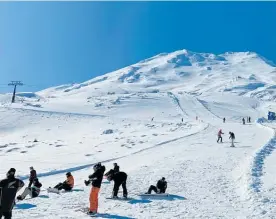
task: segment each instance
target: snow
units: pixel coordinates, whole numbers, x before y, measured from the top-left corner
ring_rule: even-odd
[[[254,52],[228,53],[218,55],[181,50],[171,53],[164,53],[124,68],[79,84],[69,84],[51,88],[35,93],[21,93],[17,95],[15,104],[10,104],[11,94],[0,95],[0,155],[1,159],[0,174],[3,179],[6,172],[11,167],[17,168],[17,176],[27,182],[29,166],[34,166],[43,185],[43,189],[39,197],[18,202],[14,210],[13,218],[18,219],[26,218],[31,219],[44,218],[62,219],[89,218],[78,209],[88,207],[90,187],[84,186],[84,180],[92,173],[94,164],[101,162],[109,169],[115,161],[128,175],[127,186],[131,200],[127,201],[105,199],[112,194],[113,182],[103,181],[99,202],[99,218],[273,218],[276,212],[274,207],[276,191],[275,168],[276,144],[275,135],[276,123],[267,121],[267,111],[276,111],[274,78],[275,66]],[[59,194],[47,193],[45,189],[64,180],[67,171],[71,171],[75,178],[75,187],[72,192]],[[149,186],[156,183],[161,177],[167,177],[169,197],[141,197],[137,194],[146,192]],[[229,131],[236,134],[235,148],[230,148]],[[217,133],[220,128],[224,132],[223,143],[216,143]],[[241,119],[250,116],[252,123],[243,125]],[[221,121],[226,117],[226,123]]]

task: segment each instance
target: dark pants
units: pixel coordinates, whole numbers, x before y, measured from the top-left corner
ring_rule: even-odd
[[[149,188],[148,192],[146,193],[151,194],[152,190],[153,191],[156,193],[165,193],[166,189],[165,188],[161,189],[158,191],[157,187],[153,185],[152,184]]]
[[[28,186],[29,187],[31,187],[32,183],[33,185],[33,180],[30,180]]]
[[[4,216],[4,219],[11,219],[12,217],[12,212],[0,212],[0,219]]]
[[[222,138],[223,137],[219,136],[218,137],[217,143],[218,142],[220,141],[222,144]]]
[[[127,194],[126,182],[126,181],[125,181],[121,183],[115,183],[114,185],[113,192],[113,196],[117,196],[118,194],[119,188],[122,184],[123,192],[123,196],[126,197],[127,197],[128,193]]]
[[[73,188],[69,185],[65,183],[61,183],[57,184],[54,188],[55,188],[59,190],[65,189],[63,190],[67,191],[71,191],[72,189]]]

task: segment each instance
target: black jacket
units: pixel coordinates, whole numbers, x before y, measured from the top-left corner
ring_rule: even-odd
[[[3,212],[8,212],[12,211],[13,205],[14,207],[14,202],[16,195],[17,192],[24,186],[24,182],[19,179],[16,179],[14,176],[10,176],[10,177],[0,181],[0,211]]]
[[[114,183],[117,184],[121,184],[127,180],[127,174],[124,172],[118,172],[113,175],[112,180],[114,180]]]
[[[34,179],[37,178],[36,170],[31,170],[30,173],[29,181],[33,182]]]
[[[167,186],[167,182],[162,180],[159,180],[157,183],[157,187],[160,191],[160,193],[165,193]]]
[[[235,139],[235,136],[233,132],[231,132],[230,135],[229,139]]]
[[[91,179],[92,185],[94,187],[100,188],[101,186],[102,181],[105,170],[105,166],[101,166],[100,168],[96,170],[93,174],[89,176],[90,181]]]
[[[114,170],[114,173],[118,173],[120,171],[120,167],[117,165],[116,165],[113,170]]]

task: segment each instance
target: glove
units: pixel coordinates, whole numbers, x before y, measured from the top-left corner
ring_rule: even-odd
[[[84,182],[87,187],[90,183],[89,181],[85,180]]]

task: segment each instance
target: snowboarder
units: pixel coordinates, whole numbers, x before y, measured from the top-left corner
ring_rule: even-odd
[[[217,143],[219,143],[219,140],[222,144],[222,134],[225,134],[221,131],[223,130],[221,128],[218,133],[218,136]]]
[[[33,183],[34,179],[37,178],[36,170],[32,167],[30,167],[30,172],[29,183],[28,187],[30,188]]]
[[[12,210],[15,204],[15,201],[16,193],[24,186],[24,182],[19,179],[15,178],[15,173],[17,171],[13,168],[12,168],[6,173],[7,178],[0,181],[0,217],[1,219],[3,215],[5,219],[11,219],[12,217]]]
[[[226,119],[224,117],[223,119],[223,123],[225,123]]]
[[[109,171],[104,175],[107,176],[111,173],[109,172],[113,170],[115,174],[116,173],[120,171],[120,168],[117,163],[112,164],[114,165],[114,168]]]
[[[36,179],[33,179],[33,185],[30,189],[30,187],[25,188],[24,192],[16,198],[19,200],[24,200],[27,195],[31,196],[31,198],[33,198],[38,197],[38,196],[40,193],[40,189],[42,186],[43,185],[39,182],[38,178],[34,178]]]
[[[245,119],[244,118],[242,119],[243,125],[245,125]]]
[[[236,147],[234,146],[235,134],[233,132],[229,132],[229,136],[230,134],[229,139],[231,139],[231,147]]]
[[[152,190],[153,191],[158,194],[165,193],[167,188],[167,182],[165,181],[165,177],[161,177],[163,178],[158,181],[156,186],[152,185],[149,188],[147,193],[145,194],[151,194]]]
[[[91,215],[96,215],[98,211],[98,196],[101,186],[103,177],[105,170],[105,166],[102,166],[101,163],[95,164],[93,168],[94,172],[92,175],[89,175],[89,179],[87,182],[86,180],[84,181],[86,186],[87,186],[91,183],[92,183],[92,187],[91,189],[89,201],[90,201],[90,205],[89,212],[87,212]]]
[[[71,191],[74,186],[74,178],[71,173],[72,172],[67,172],[66,175],[67,179],[62,183],[58,183],[54,188],[55,190],[59,191],[63,189],[66,191]],[[51,189],[51,188],[52,187],[48,188]]]
[[[118,198],[117,194],[118,195],[119,188],[122,184],[123,192],[123,197],[126,198],[127,198],[128,193],[127,192],[126,184],[127,178],[127,174],[124,172],[119,172],[115,173],[112,169],[107,177],[108,180],[111,181],[113,180],[114,182],[114,184],[112,198]]]

